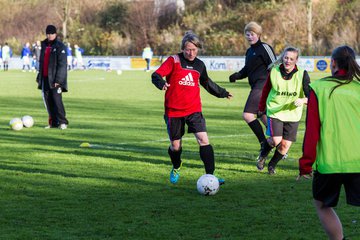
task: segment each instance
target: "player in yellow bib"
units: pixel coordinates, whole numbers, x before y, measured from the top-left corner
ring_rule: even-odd
[[[292,143],[296,141],[297,130],[303,111],[303,105],[307,103],[307,98],[309,90],[310,79],[307,71],[300,68],[296,65],[299,55],[299,49],[292,47],[288,47],[283,52],[281,56],[272,68],[264,87],[259,105],[259,110],[262,114],[266,108],[266,113],[268,121],[267,128],[267,133],[270,137],[262,146],[257,162],[257,167],[260,171],[264,169],[266,158],[272,148],[277,147],[273,156],[268,164],[268,174],[275,174],[275,168],[277,164],[288,152]]]
[[[318,216],[325,231],[329,239],[344,239],[342,226],[341,222],[333,208],[337,205],[342,186],[344,186],[347,204],[356,206],[360,206],[360,156],[357,149],[360,141],[360,126],[359,122],[360,116],[360,68],[355,59],[355,54],[354,50],[347,46],[340,46],[333,51],[330,65],[332,76],[321,79],[316,81],[310,85],[311,89],[309,97],[309,102],[307,111],[306,128],[303,146],[303,155],[299,161],[299,177],[309,178],[313,173],[313,196]]]

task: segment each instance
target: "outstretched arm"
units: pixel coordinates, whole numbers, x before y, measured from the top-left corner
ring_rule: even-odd
[[[204,69],[200,76],[200,84],[211,94],[219,98],[230,98],[233,96],[223,88],[218,85],[210,79],[207,73],[206,69]]]

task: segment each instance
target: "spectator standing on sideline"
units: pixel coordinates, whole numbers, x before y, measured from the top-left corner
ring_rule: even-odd
[[[8,71],[9,63],[10,59],[12,55],[12,52],[10,46],[9,48],[7,41],[4,46],[2,48],[2,55],[3,65],[4,71]]]
[[[240,71],[233,74],[229,77],[230,82],[234,82],[239,79],[243,79],[247,77],[250,85],[251,89],[244,108],[243,114],[243,118],[256,136],[261,146],[263,145],[266,139],[263,129],[258,119],[259,117],[265,126],[267,121],[265,115],[259,116],[257,115],[258,111],[258,107],[263,87],[267,79],[269,65],[275,61],[276,57],[271,46],[261,41],[262,27],[255,22],[250,22],[245,26],[244,31],[245,37],[250,45],[246,52],[245,65]]]
[[[62,92],[68,92],[67,81],[67,60],[66,47],[57,37],[56,27],[52,25],[48,25],[46,28],[46,34],[47,38],[41,42],[40,66],[38,76],[37,75],[38,88],[42,90],[44,102],[49,115],[49,125],[45,128],[54,128],[58,127],[61,129],[67,129],[68,121],[66,118],[65,110],[62,99]]]
[[[270,152],[272,148],[276,147],[275,151],[273,156],[268,164],[268,174],[276,174],[275,169],[277,164],[288,152],[293,142],[295,142],[298,128],[302,115],[304,104],[307,104],[307,98],[309,94],[309,89],[310,79],[307,71],[300,68],[296,65],[300,53],[299,49],[292,47],[287,47],[283,52],[279,60],[274,63],[274,66],[271,70],[263,89],[259,105],[259,111],[263,113],[266,109],[267,121],[267,133],[270,137],[265,142],[257,160],[257,166],[258,170],[263,170],[267,156]],[[278,66],[276,66],[277,63],[282,63]]]
[[[86,68],[85,64],[84,66],[82,54],[84,53],[84,50],[81,48],[76,44],[74,46],[75,50],[75,54],[76,62],[77,67],[81,67],[80,66],[85,70]]]
[[[204,164],[206,174],[213,174],[215,170],[215,165],[214,152],[208,138],[205,121],[202,112],[199,84],[201,85],[211,94],[220,98],[231,98],[232,94],[219,86],[210,79],[207,73],[205,65],[201,60],[197,58],[198,52],[202,45],[198,37],[193,32],[187,32],[183,38],[181,45],[182,52],[167,58],[167,59],[152,75],[152,83],[159,89],[165,91],[165,113],[164,117],[167,128],[170,141],[170,145],[168,152],[173,166],[170,175],[170,182],[174,184],[178,182],[180,174],[182,146],[182,138],[185,132],[185,124],[188,124],[188,132],[194,134],[200,147],[199,149],[200,157]],[[218,183],[222,184],[224,182],[221,178]],[[166,76],[166,82],[162,79]]]
[[[41,42],[38,40],[37,40],[34,46],[32,51],[33,59],[35,62],[35,68],[38,73],[39,70],[40,55],[41,51]]]
[[[2,66],[3,61],[2,58],[2,47],[0,44],[0,66]],[[1,67],[0,68],[1,71]]]
[[[73,60],[72,51],[71,45],[68,41],[67,46],[67,68],[68,70],[72,70],[73,66],[72,68],[73,64]]]
[[[28,69],[29,72],[30,70],[30,59],[31,53],[30,44],[28,41],[24,46],[21,53],[21,59],[23,60],[23,64],[22,71],[25,72],[25,67],[29,68]]]
[[[150,46],[147,44],[145,48],[144,48],[142,53],[142,57],[146,62],[146,67],[145,71],[148,72],[150,71],[150,66],[151,60],[153,56],[153,52]]]
[[[356,206],[360,206],[360,156],[357,150],[360,140],[360,66],[356,63],[355,53],[353,49],[347,46],[340,46],[332,52],[330,67],[332,76],[321,79],[314,82],[310,85],[311,89],[309,99],[307,111],[306,128],[303,146],[303,155],[299,160],[299,175],[298,180],[302,177],[309,178],[312,174],[313,167],[314,168],[312,189],[314,201],[318,217],[329,239],[345,239],[343,235],[342,223],[333,208],[337,206],[342,185],[344,185],[347,203]]]

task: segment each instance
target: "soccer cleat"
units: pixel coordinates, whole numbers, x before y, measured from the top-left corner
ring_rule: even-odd
[[[170,181],[171,183],[176,184],[178,182],[180,175],[180,168],[176,169],[172,168],[172,170],[170,172]]]
[[[224,184],[225,184],[225,179],[219,178],[218,177],[219,184],[220,186]]]
[[[276,174],[275,167],[272,166],[268,166],[268,172],[271,176],[272,175]]]
[[[284,153],[286,154],[282,157],[283,160],[287,158],[288,157],[288,153]]]
[[[262,171],[264,168],[265,163],[266,161],[266,157],[262,157],[260,154],[257,159],[257,163],[256,165],[258,170]]]
[[[62,130],[63,130],[67,129],[67,125],[65,124],[60,124],[59,128]]]

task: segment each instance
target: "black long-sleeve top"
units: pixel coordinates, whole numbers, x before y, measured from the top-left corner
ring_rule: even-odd
[[[252,89],[256,88],[261,90],[264,85],[267,78],[269,65],[275,61],[276,57],[273,50],[271,46],[263,42],[259,39],[256,43],[252,45],[248,48],[246,52],[245,65],[238,73],[233,74],[235,79],[242,79],[247,77],[250,85]]]

